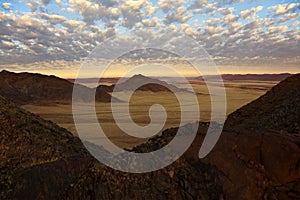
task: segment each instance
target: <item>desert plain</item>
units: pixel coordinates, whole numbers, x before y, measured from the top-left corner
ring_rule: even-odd
[[[163,106],[167,113],[167,117],[166,122],[159,133],[168,128],[180,126],[180,106],[176,97],[173,93],[165,91],[156,92],[146,91],[137,91],[131,96],[129,107],[131,119],[139,126],[146,126],[150,123],[149,110],[150,106],[154,104],[159,104]],[[226,92],[226,98],[227,102],[218,102],[221,104],[226,103],[226,113],[227,117],[231,113],[261,96],[267,92],[271,88],[279,82],[277,81],[265,81],[247,80],[229,81],[225,80],[224,84]],[[125,133],[116,125],[111,108],[111,103],[99,102],[95,102],[95,108],[99,123],[108,138],[115,144],[121,148],[131,148],[148,140],[146,138],[141,138],[130,136]],[[67,129],[75,135],[78,135],[74,121],[72,111],[72,104],[68,102],[66,103],[59,103],[46,105],[32,104],[23,105],[23,108],[42,117],[47,120],[51,120],[60,126]],[[191,79],[190,82],[197,96],[200,110],[199,120],[204,122],[211,120],[211,98],[204,80]],[[121,100],[122,100],[126,92],[125,90],[120,92],[114,92],[113,96]],[[128,106],[125,102],[117,102],[116,104],[118,108],[120,108],[119,112],[123,112],[121,108]],[[186,88],[186,86],[175,80],[171,83],[179,88]],[[189,108],[189,102],[185,102],[186,106],[183,111],[187,112],[194,107],[193,106]],[[96,138],[92,141],[96,144],[99,143],[99,138]],[[85,124],[88,126],[92,127],[92,124]],[[194,121],[182,122],[183,124]],[[112,84],[111,83],[100,83],[103,84]],[[124,114],[124,119],[128,117]],[[92,113],[84,113],[88,115]]]

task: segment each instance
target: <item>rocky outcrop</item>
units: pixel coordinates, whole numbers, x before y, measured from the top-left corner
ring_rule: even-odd
[[[76,183],[71,185],[64,194],[61,195],[60,199],[144,199],[148,199],[152,200],[161,199],[177,199],[181,200],[186,199],[220,199],[222,196],[222,191],[220,185],[218,185],[218,171],[215,167],[205,164],[198,160],[185,160],[181,159],[170,166],[158,171],[142,174],[130,174],[105,168],[101,165],[96,165],[80,178]]]
[[[279,199],[283,199],[275,193],[270,193],[269,189],[281,185],[285,185],[291,182],[299,181],[300,177],[300,165],[299,167],[300,157],[299,138],[295,136],[278,132],[267,131],[265,132],[253,132],[245,131],[240,134],[224,132],[221,137],[218,143],[213,150],[204,160],[206,162],[215,165],[219,170],[223,172],[225,176],[222,180],[223,189],[228,199],[262,199],[266,196],[270,196],[271,194]],[[294,189],[289,186],[288,191],[292,191]],[[298,198],[300,196],[300,191],[297,191]]]

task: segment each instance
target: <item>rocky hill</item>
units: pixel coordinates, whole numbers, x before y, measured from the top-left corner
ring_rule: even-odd
[[[233,131],[240,132],[244,130],[267,130],[265,129],[282,130],[287,131],[293,133],[300,133],[300,74],[296,74],[284,80],[274,87],[264,95],[256,100],[241,108],[229,115],[225,125],[225,129],[229,131]]]
[[[2,153],[0,155],[0,199],[100,199],[194,199],[218,199],[223,196],[221,187],[217,182],[219,174],[218,170],[214,167],[198,160],[186,158],[182,158],[169,167],[155,172],[144,174],[130,174],[116,171],[101,164],[96,161],[87,153],[80,140],[64,129],[59,127],[51,122],[43,119],[22,109],[0,96],[0,149]],[[110,157],[109,153],[100,148],[99,150]]]
[[[63,79],[53,76],[48,76],[39,74],[27,73],[17,73],[9,72],[4,70],[0,72],[0,95],[14,102],[19,104],[40,103],[45,103],[49,104],[59,102],[65,102],[69,103],[72,101],[73,83]],[[93,97],[93,89],[84,86],[78,85],[78,88],[81,94],[80,101],[90,101]],[[102,90],[98,90],[95,97],[96,101],[103,102],[110,102],[112,97],[106,92]]]
[[[170,92],[170,89],[176,92],[188,92],[187,90],[179,88],[173,85],[167,83],[167,82],[152,78],[144,76],[140,74],[137,75],[135,75],[122,83],[118,84],[118,90],[116,91],[128,91],[133,90],[136,85],[142,85],[144,86],[142,86],[137,89],[138,91],[142,91],[161,92]],[[99,85],[101,86],[98,86],[98,89],[104,90],[108,92],[113,92],[115,85],[107,86],[103,85]],[[146,82],[152,82],[148,84],[143,85]]]

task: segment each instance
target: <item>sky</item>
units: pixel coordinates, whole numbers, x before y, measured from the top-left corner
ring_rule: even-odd
[[[123,0],[119,1],[111,0],[0,0],[0,70],[4,69],[18,72],[25,71],[52,74],[66,78],[74,78],[83,62],[93,51],[97,47],[107,40],[121,33],[126,33],[131,31],[142,32],[150,27],[154,27],[163,30],[178,32],[194,39],[206,51],[217,66],[221,73],[281,73],[285,72],[294,73],[300,73],[300,36],[299,32],[300,18],[300,0],[197,0],[193,1],[185,0],[157,0],[153,1],[141,0]],[[122,41],[122,45],[130,45],[132,40]],[[108,76],[120,76],[115,70]],[[188,68],[186,68],[187,74],[191,75]],[[161,74],[163,77],[165,70],[161,70]]]

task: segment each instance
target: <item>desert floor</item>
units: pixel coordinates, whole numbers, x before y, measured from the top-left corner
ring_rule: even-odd
[[[166,123],[163,124],[164,118],[162,114],[158,112],[154,112],[155,116],[160,119],[152,121],[152,125],[158,130],[158,134],[167,128],[174,127],[190,122],[194,122],[195,118],[202,121],[210,121],[211,115],[211,99],[206,86],[203,81],[196,80],[191,81],[193,89],[197,93],[197,97],[200,108],[200,116],[192,114],[195,110],[195,106],[188,96],[192,94],[183,95],[182,107],[173,93],[166,92],[151,92],[139,91],[134,93],[130,100],[130,104],[129,109],[132,120],[138,125],[145,128],[150,122],[149,109],[153,104],[161,104],[165,109],[167,113]],[[227,115],[244,105],[254,100],[265,93],[278,82],[256,81],[225,81],[226,95],[227,102],[221,101],[214,104],[221,107],[226,106],[226,115]],[[104,133],[113,143],[122,148],[130,148],[145,141],[147,138],[139,138],[127,135],[117,126],[112,115],[111,107],[111,103],[96,103],[95,108],[99,123]],[[58,104],[53,106],[29,105],[22,106],[27,110],[39,115],[45,119],[50,120],[67,129],[74,134],[78,135],[73,118],[71,104]],[[86,119],[93,115],[82,105],[82,118],[81,126],[88,130],[85,134],[81,132],[80,136],[101,146],[103,137],[97,137],[96,132],[95,124]],[[127,129],[133,126],[128,120],[128,115],[123,111],[128,108],[126,102],[116,103],[114,112],[120,117],[119,123]],[[187,113],[188,118],[182,122],[180,108]],[[114,96],[124,100],[125,92],[117,92]],[[184,89],[185,85],[178,83],[173,84]],[[214,94],[218,100],[218,88]],[[216,84],[216,88],[220,87]],[[142,130],[140,134],[144,133]]]

